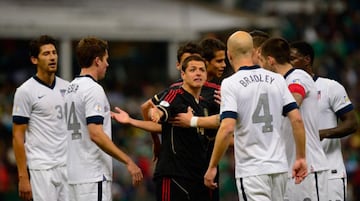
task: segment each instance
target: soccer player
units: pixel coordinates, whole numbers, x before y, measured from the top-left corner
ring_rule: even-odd
[[[64,107],[64,95],[69,82],[56,76],[58,59],[55,39],[47,35],[43,35],[30,42],[30,61],[35,65],[37,70],[36,74],[23,83],[15,92],[12,115],[13,117],[13,147],[17,165],[19,182],[18,186],[20,199],[28,200],[44,201],[55,200],[68,200],[67,174],[66,171],[66,129]]]
[[[285,146],[284,135],[281,131],[282,115],[287,115],[291,121],[293,128],[293,135],[286,133],[286,135],[294,136],[296,147],[296,161],[293,161],[293,173],[296,183],[301,182],[307,174],[307,167],[305,155],[305,132],[304,127],[297,104],[291,94],[287,89],[286,83],[280,75],[264,69],[257,65],[254,65],[252,59],[254,52],[252,37],[247,32],[241,31],[237,31],[230,36],[227,43],[228,50],[227,52],[229,60],[235,72],[233,75],[223,80],[221,87],[221,122],[219,130],[216,136],[215,145],[207,171],[204,177],[204,181],[205,185],[212,189],[218,187],[218,183],[213,181],[217,172],[216,167],[234,135],[235,169],[236,182],[239,195],[239,200],[255,201],[262,200],[283,200],[287,178],[288,165],[285,152]]]
[[[118,148],[111,140],[111,127],[110,106],[105,93],[98,81],[104,78],[108,67],[108,45],[106,41],[93,37],[86,37],[79,41],[76,48],[76,56],[81,69],[80,75],[71,82],[66,92],[66,115],[68,134],[68,181],[70,185],[69,189],[70,200],[83,201],[97,200],[108,201],[112,200],[111,188],[112,178],[112,157],[125,164],[132,178],[133,185],[139,184],[143,177],[141,170],[133,161],[130,157]]]
[[[116,107],[116,112],[112,112],[112,117],[119,122],[154,132],[161,132],[162,144],[154,175],[154,179],[156,188],[156,194],[157,200],[162,201],[170,200],[174,201],[193,200],[208,201],[214,199],[214,192],[204,186],[203,182],[203,178],[208,162],[208,151],[211,140],[207,129],[187,127],[174,126],[169,120],[178,113],[185,112],[190,107],[193,113],[199,116],[204,116],[210,103],[201,97],[201,88],[204,84],[206,80],[206,72],[205,61],[199,56],[193,55],[186,58],[183,62],[181,73],[183,81],[181,87],[170,89],[168,94],[164,98],[157,107],[159,109],[150,110],[152,121],[143,121],[130,118],[128,114]],[[161,122],[160,129],[159,126],[153,122]]]
[[[298,41],[290,43],[291,58],[291,62],[293,66],[304,70],[312,76],[315,82],[319,104],[319,132],[322,145],[330,165],[328,181],[328,199],[333,201],[337,200],[342,201],[346,201],[347,181],[346,171],[341,150],[341,138],[349,135],[355,132],[358,126],[356,115],[352,104],[343,86],[335,80],[316,76],[313,70],[314,51],[311,45],[304,41]]]
[[[192,42],[188,42],[184,44],[183,44],[178,48],[177,53],[177,61],[176,66],[177,70],[181,71],[182,64],[185,58],[192,55],[196,55],[201,56],[202,54],[202,49],[199,44]],[[182,80],[178,80],[178,81],[168,88],[155,95],[150,99],[141,105],[142,117],[143,115],[144,120],[150,120],[148,115],[151,108],[160,103],[161,101],[168,92],[170,88],[178,88],[182,85]],[[153,142],[153,161],[157,161],[158,155],[160,151],[160,139],[158,135],[158,133],[151,133],[152,138]]]
[[[304,122],[306,134],[306,155],[308,166],[309,174],[302,183],[297,185],[289,178],[287,185],[286,198],[285,200],[297,201],[302,201],[306,199],[324,201],[328,201],[327,197],[328,193],[327,191],[328,177],[327,173],[328,167],[328,162],[324,152],[321,146],[318,130],[319,110],[318,108],[317,91],[315,84],[311,76],[303,70],[294,68],[290,63],[290,48],[288,42],[281,38],[270,38],[262,44],[260,62],[263,67],[271,70],[282,75],[285,79],[290,90],[300,108],[302,118]],[[286,144],[288,161],[291,163],[295,160],[294,139],[287,137],[286,140]],[[291,133],[290,120],[285,117],[282,132],[287,133]],[[291,167],[289,167],[289,174],[291,174]]]
[[[258,30],[254,30],[248,33],[253,37],[253,45],[255,50],[255,54],[253,56],[253,60],[254,64],[259,64],[259,51],[260,47],[264,41],[265,43],[265,41],[270,38],[269,34],[265,32]]]

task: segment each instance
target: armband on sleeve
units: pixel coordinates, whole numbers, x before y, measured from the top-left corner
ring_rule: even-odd
[[[296,93],[300,94],[303,98],[305,98],[305,94],[306,95],[304,87],[302,85],[295,83],[291,84],[288,87],[291,93]]]

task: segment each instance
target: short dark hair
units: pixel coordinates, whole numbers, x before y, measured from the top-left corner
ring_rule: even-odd
[[[56,40],[52,37],[48,35],[41,35],[41,36],[37,38],[30,41],[29,46],[29,56],[32,57],[38,58],[38,56],[40,52],[40,47],[44,45],[51,44],[55,46],[56,49]]]
[[[309,56],[310,58],[310,64],[313,65],[314,57],[314,50],[312,46],[308,43],[304,41],[295,41],[291,43],[290,44],[290,48],[296,49],[302,56]]]
[[[215,52],[218,51],[226,50],[226,45],[220,40],[216,38],[205,38],[199,42],[201,49],[202,47],[203,52],[202,57],[207,61],[211,61],[215,56]]]
[[[185,53],[196,54],[202,55],[203,53],[203,51],[199,44],[198,44],[194,42],[190,41],[191,42],[186,42],[186,43],[181,45],[178,49],[177,54],[177,59],[179,63],[181,59],[181,58]]]
[[[81,39],[78,43],[76,49],[76,54],[78,62],[81,68],[85,67],[89,67],[91,66],[93,61],[96,57],[100,57],[101,59],[105,56],[106,52],[108,49],[108,45],[107,41],[102,40],[95,37],[88,37]]]
[[[277,63],[281,64],[290,63],[290,47],[288,43],[285,39],[281,38],[270,38],[263,43],[261,47],[261,54],[266,57],[266,56],[270,56],[274,58],[277,62]]]
[[[253,42],[254,48],[259,48],[266,40],[270,38],[270,35],[267,33],[263,31],[259,30],[254,30],[248,33],[252,36],[253,39]]]
[[[196,55],[192,55],[188,57],[183,61],[182,66],[182,70],[184,73],[187,68],[190,61],[202,61],[205,65],[206,68],[206,63],[204,59],[200,56]]]

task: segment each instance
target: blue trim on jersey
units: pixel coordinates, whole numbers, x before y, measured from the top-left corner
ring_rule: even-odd
[[[50,86],[44,82],[39,78],[35,75],[34,74],[33,79],[34,79],[40,83],[40,84],[45,86],[51,89],[54,89],[56,82],[56,77],[55,77],[53,82]]]
[[[316,81],[319,77],[320,76],[314,75],[313,78],[314,81]]]
[[[97,124],[103,124],[104,118],[104,117],[97,115],[99,116],[95,116],[87,117],[86,119],[86,123],[88,124],[92,123]]]
[[[259,65],[256,65],[252,66],[244,66],[240,67],[238,71],[243,70],[251,70],[261,68]]]
[[[287,116],[287,112],[288,113],[293,110],[296,109],[298,109],[299,108],[296,102],[291,102],[293,103],[290,103],[287,105],[283,107],[283,111],[282,114],[283,116]]]
[[[346,113],[347,113],[353,110],[354,108],[352,104],[350,104],[341,109],[335,112],[336,116],[339,117]]]
[[[98,81],[94,79],[91,75],[87,74],[83,75],[79,75],[75,76],[75,78],[88,77],[92,79],[92,80],[96,82]]]
[[[236,112],[230,111],[225,111],[221,113],[220,117],[220,121],[224,119],[225,118],[230,118],[237,119],[238,116]]]
[[[13,116],[13,123],[20,124],[28,124],[30,118],[21,116]]]
[[[290,69],[287,73],[285,73],[284,77],[286,80],[286,77],[290,75],[295,69],[296,68],[294,68]]]

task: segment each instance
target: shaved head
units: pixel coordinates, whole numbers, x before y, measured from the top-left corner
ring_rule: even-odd
[[[232,63],[233,68],[237,68],[238,64],[238,62],[244,62],[244,60],[247,62],[252,59],[252,55],[254,51],[253,42],[253,40],[251,36],[248,32],[242,31],[238,31],[234,33],[228,38],[227,44],[228,50],[228,56],[230,63]]]
[[[237,31],[230,36],[227,42],[228,49],[231,54],[235,56],[238,56],[251,53],[253,49],[253,43],[252,38],[250,34],[244,31]]]

